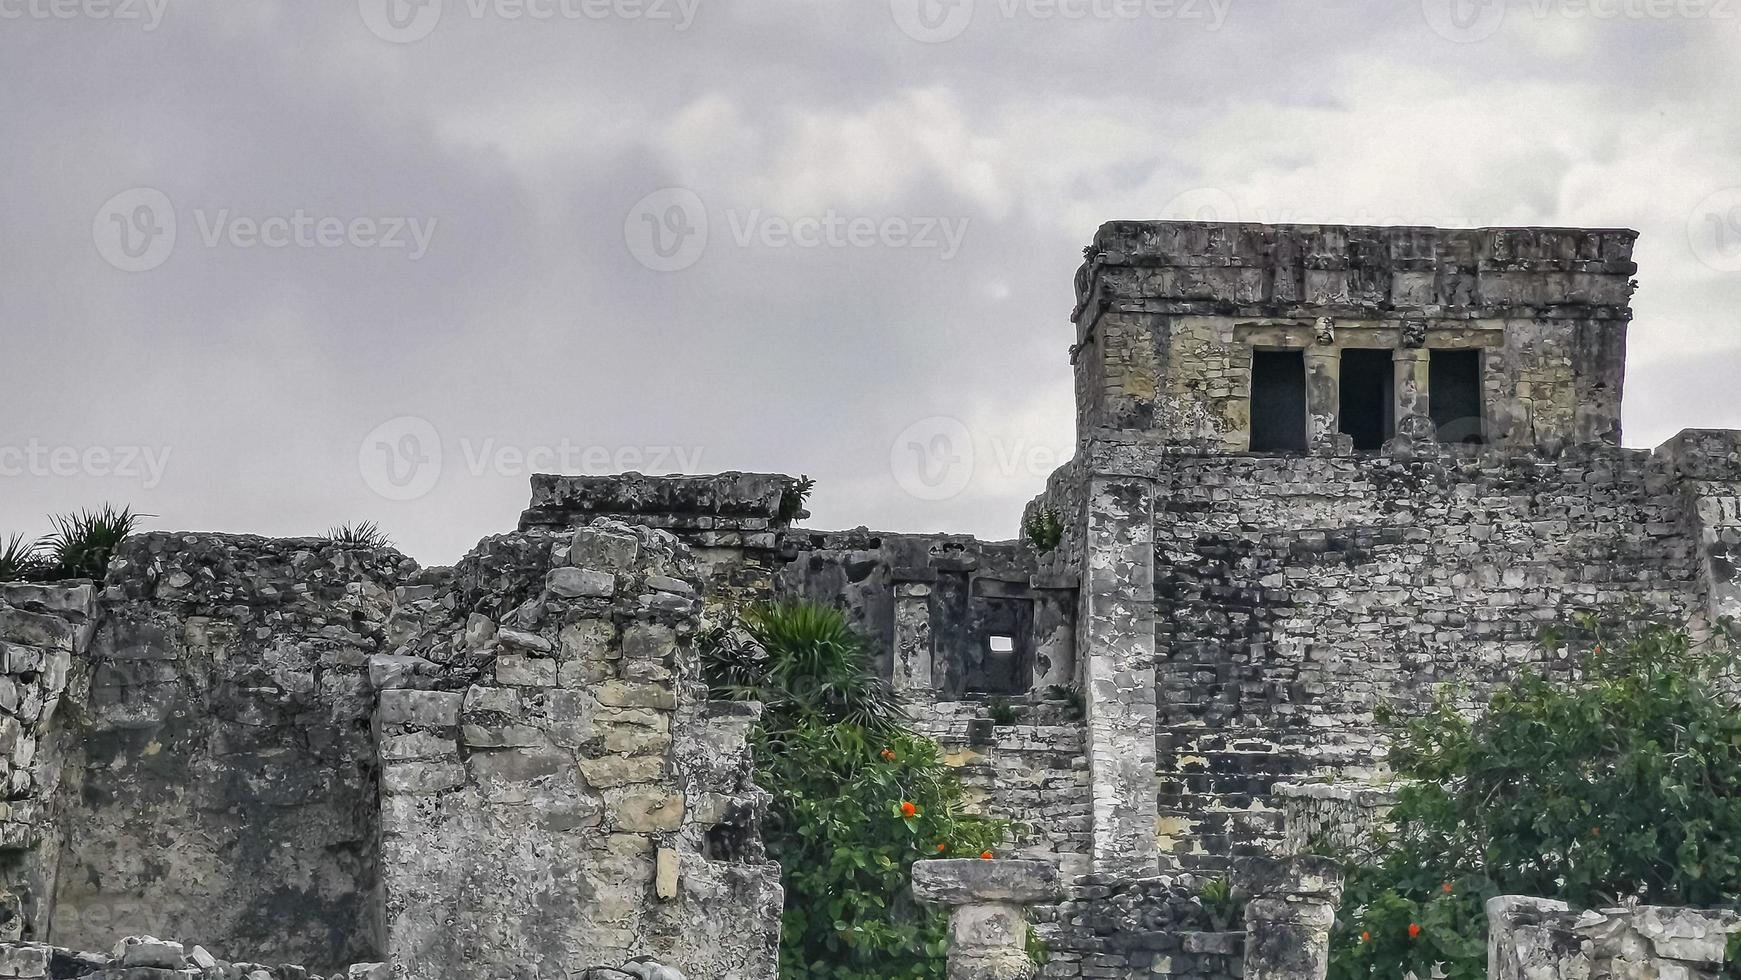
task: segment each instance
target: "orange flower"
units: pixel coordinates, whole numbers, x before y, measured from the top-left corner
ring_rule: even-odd
[[[1447,882],[1442,884],[1442,891],[1446,894],[1452,893],[1453,887],[1451,883]]]
[[[1602,645],[1598,644],[1594,648],[1594,652],[1597,654],[1601,654],[1603,651]]]
[[[988,850],[981,853],[980,858],[984,860],[992,860],[994,857],[994,852]]]
[[[1370,942],[1371,939],[1371,935],[1369,931],[1363,931],[1360,937],[1360,941],[1363,943]]]
[[[897,757],[895,752],[891,749],[886,748],[881,752],[881,756],[884,760],[892,762],[895,761]]]
[[[901,811],[904,817],[909,818],[915,817],[918,812],[918,808],[911,802],[904,801],[901,805]]]
[[[949,846],[945,843],[939,843],[937,846],[937,851],[940,853],[946,853]]]
[[[1422,928],[1417,924],[1411,923],[1408,928],[1408,934],[1411,939],[1417,938],[1420,934]]]

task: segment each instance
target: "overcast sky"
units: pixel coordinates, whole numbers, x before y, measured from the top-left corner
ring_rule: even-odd
[[[481,536],[513,528],[533,470],[773,470],[816,477],[813,526],[965,531],[1003,539],[1073,441],[1068,314],[1082,247],[1105,219],[1207,216],[1260,221],[1630,226],[1643,232],[1626,412],[1628,444],[1652,447],[1685,427],[1741,427],[1741,0],[1426,0],[735,0],[0,0],[0,531],[45,532],[47,514],[114,501],[157,515],[151,527],[293,535],[374,519],[419,561],[451,564]],[[965,432],[973,441],[970,476],[938,483],[915,478],[903,446]]]

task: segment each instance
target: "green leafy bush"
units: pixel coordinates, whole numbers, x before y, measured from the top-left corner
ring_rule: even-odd
[[[1039,554],[1046,554],[1052,552],[1061,544],[1065,526],[1056,511],[1047,508],[1038,510],[1024,522],[1024,535]]]
[[[1556,897],[1583,908],[1628,902],[1701,907],[1735,907],[1741,900],[1741,853],[1731,845],[1741,837],[1741,718],[1732,701],[1737,662],[1730,643],[1693,651],[1685,633],[1655,624],[1615,634],[1584,618],[1573,635],[1585,654],[1582,675],[1573,681],[1528,673],[1495,694],[1487,712],[1470,721],[1443,696],[1427,714],[1405,726],[1389,755],[1401,783],[1391,831],[1379,843],[1383,859],[1375,868],[1353,868],[1333,940],[1332,977],[1392,979],[1412,970],[1423,977],[1438,962],[1453,980],[1485,976],[1485,899],[1501,893]]]
[[[801,514],[816,485],[815,480],[805,475],[798,478],[783,489],[777,515],[780,520],[789,521],[795,519]]]
[[[758,782],[775,796],[764,835],[769,854],[782,865],[786,893],[781,954],[784,980],[920,980],[944,975],[947,914],[916,905],[910,897],[911,867],[917,859],[990,855],[1009,834],[1009,825],[967,814],[960,780],[942,761],[937,743],[904,729],[900,701],[872,671],[867,650],[838,611],[813,604],[762,606],[705,633],[699,647],[714,696],[764,702],[763,721],[754,736]]]
[[[50,516],[53,532],[43,539],[27,540],[19,534],[0,539],[0,581],[25,581],[48,582],[82,578],[100,581],[105,577],[108,564],[120,542],[137,529],[140,521],[150,515],[136,514],[128,507],[117,510],[110,504],[96,511],[82,510],[71,514]]]

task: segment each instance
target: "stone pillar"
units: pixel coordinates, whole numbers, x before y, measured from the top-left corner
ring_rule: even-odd
[[[1521,896],[1498,896],[1489,900],[1489,980],[1583,980],[1590,977],[1673,977],[1682,980],[1716,980],[1723,972],[1728,935],[1741,929],[1741,916],[1729,910],[1712,911],[1654,906],[1574,912],[1564,902]]]
[[[1330,858],[1305,856],[1282,859],[1253,858],[1236,861],[1234,883],[1251,898],[1246,906],[1246,936],[1243,977],[1247,980],[1325,980],[1328,971],[1330,931],[1341,896],[1343,877],[1339,864]]]
[[[1340,350],[1315,344],[1304,351],[1308,421],[1308,446],[1310,453],[1326,455],[1352,452],[1352,440],[1339,431],[1340,404]]]
[[[932,586],[929,580],[902,580],[898,576],[895,585],[893,688],[901,692],[929,693],[934,689],[933,668],[933,640],[930,617]],[[934,573],[928,573],[928,578],[934,578]]]
[[[1029,920],[1025,911],[1028,905],[1059,900],[1061,891],[1057,869],[1049,863],[1034,861],[956,859],[919,861],[913,867],[913,894],[920,903],[951,907],[948,980],[1033,980],[1039,969],[1026,952]]]
[[[1032,690],[1042,693],[1052,686],[1068,687],[1074,683],[1076,670],[1076,641],[1073,608],[1078,602],[1077,578],[1072,575],[1035,575],[1029,580],[1035,596],[1032,630],[1035,651]]]
[[[1157,830],[1155,629],[1154,608],[1153,481],[1134,477],[1094,476],[1089,482],[1084,581],[1080,590],[1081,609],[1079,655],[1083,657],[1087,711],[1087,752],[1091,773],[1092,819],[1092,867],[1095,874],[1117,877],[1143,877],[1158,871]]]
[[[1416,416],[1430,417],[1430,393],[1429,389],[1430,367],[1430,353],[1427,349],[1416,347],[1402,347],[1393,353],[1394,373],[1395,416],[1397,431],[1403,431],[1403,420]]]

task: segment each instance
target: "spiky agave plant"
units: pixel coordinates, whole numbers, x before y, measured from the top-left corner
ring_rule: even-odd
[[[51,580],[78,578],[102,579],[115,550],[124,538],[136,530],[140,521],[152,515],[136,514],[128,506],[118,510],[106,504],[98,511],[81,510],[76,513],[50,517],[55,529],[44,542],[46,566],[42,577]]]
[[[26,539],[19,533],[0,540],[0,582],[16,582],[29,581],[39,576],[42,570],[42,541],[38,539]]]
[[[364,521],[356,524],[346,523],[331,528],[326,535],[334,542],[343,545],[364,548],[383,548],[392,546],[392,542],[375,521]]]

